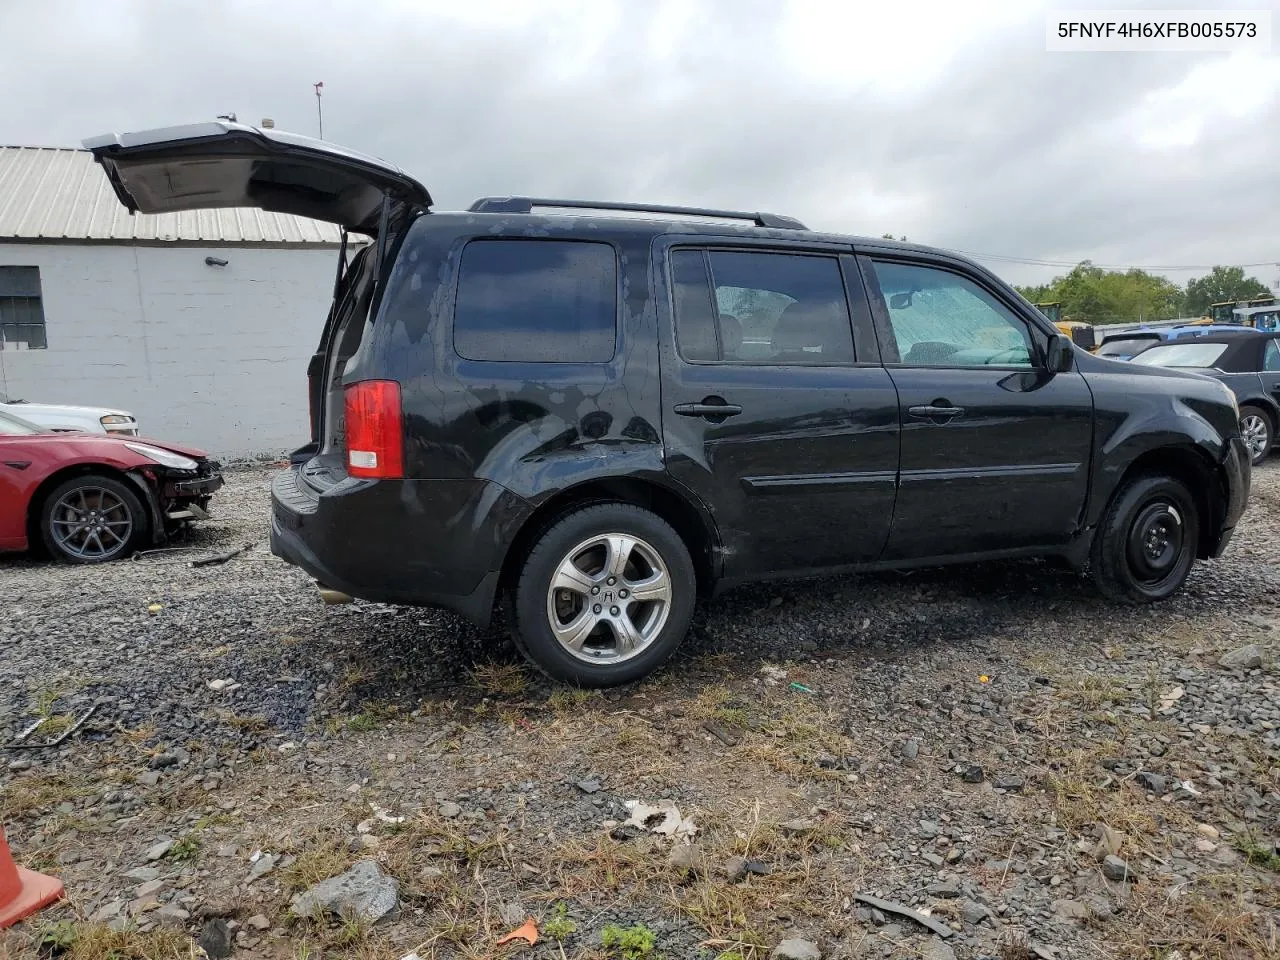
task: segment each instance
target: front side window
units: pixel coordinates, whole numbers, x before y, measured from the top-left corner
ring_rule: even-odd
[[[39,269],[35,266],[0,266],[0,350],[46,349],[47,341]]]
[[[617,261],[613,246],[598,242],[518,239],[474,240],[465,247],[461,258],[454,322],[455,351],[462,357],[475,360],[521,362],[607,362],[614,356],[617,330]]]
[[[979,366],[1032,367],[1033,349],[1029,326],[979,285],[958,274],[929,266],[878,261],[875,270],[887,308],[901,363],[912,366]]]
[[[1225,352],[1228,345],[1223,343],[1201,343],[1171,343],[1154,346],[1131,360],[1134,364],[1170,367],[1211,368]]]
[[[838,259],[828,256],[772,252],[683,249],[670,253],[679,351],[686,360],[700,362],[756,363],[770,365],[825,365],[853,363],[854,353],[851,322]]]
[[[1268,340],[1265,347],[1264,362],[1264,370],[1269,372],[1280,371],[1280,344],[1275,340]]]

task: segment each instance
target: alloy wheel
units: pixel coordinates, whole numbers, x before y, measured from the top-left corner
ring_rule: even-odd
[[[624,533],[605,533],[583,541],[569,551],[557,567],[547,591],[547,616],[554,637],[571,656],[588,663],[621,662],[637,656],[659,636],[671,610],[673,582],[663,557],[647,541]]]
[[[134,520],[128,504],[114,492],[103,487],[84,485],[68,491],[54,504],[50,517],[51,533],[58,547],[70,555],[82,560],[95,561],[110,559],[124,550],[134,530]]]

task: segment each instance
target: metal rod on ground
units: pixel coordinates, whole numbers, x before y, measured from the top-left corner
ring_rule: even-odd
[[[250,542],[236,549],[217,555],[210,557],[198,559],[190,562],[192,567],[201,567],[223,563],[253,548],[254,544]]]

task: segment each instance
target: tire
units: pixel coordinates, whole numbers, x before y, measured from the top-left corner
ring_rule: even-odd
[[[100,474],[86,474],[69,479],[53,489],[42,502],[39,519],[41,538],[51,557],[64,562],[82,564],[106,562],[130,556],[147,535],[149,521],[148,513],[138,495],[121,481]],[[94,521],[87,530],[82,518]]]
[[[1240,409],[1240,432],[1250,450],[1252,465],[1257,466],[1269,455],[1274,435],[1274,427],[1271,417],[1267,411],[1255,405],[1242,405]]]
[[[635,681],[653,672],[672,655],[688,631],[696,600],[696,575],[687,547],[671,526],[653,513],[631,504],[608,503],[584,507],[560,519],[541,535],[525,559],[513,592],[512,640],[528,660],[552,679],[585,687],[606,687]],[[630,593],[637,585],[654,598],[636,602]],[[563,587],[553,587],[558,576]]]
[[[1199,515],[1193,496],[1182,481],[1166,475],[1146,475],[1127,481],[1114,496],[1093,541],[1091,552],[1091,573],[1098,590],[1107,598],[1129,603],[1147,603],[1167,599],[1183,585],[1196,558],[1199,539]]]

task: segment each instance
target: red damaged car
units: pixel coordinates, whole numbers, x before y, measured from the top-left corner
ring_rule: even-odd
[[[42,546],[55,558],[72,563],[97,563],[121,558],[167,538],[193,520],[208,518],[207,508],[212,494],[223,485],[219,464],[197,449],[131,437],[82,433],[51,432],[5,412],[0,412],[0,551],[21,551]]]

